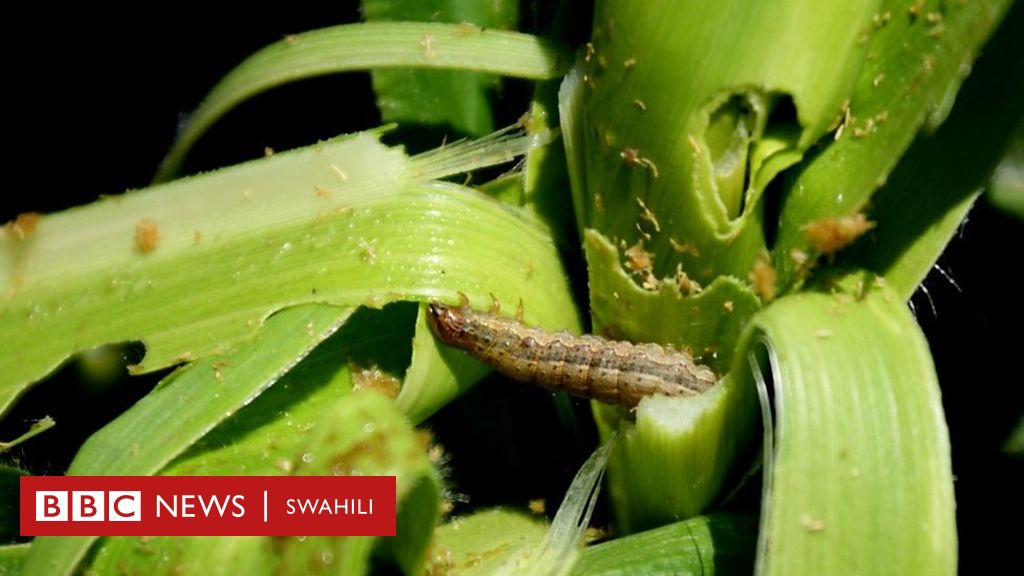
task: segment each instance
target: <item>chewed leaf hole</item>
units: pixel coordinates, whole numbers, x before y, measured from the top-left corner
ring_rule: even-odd
[[[698,170],[706,171],[703,180],[729,221],[735,221],[743,216],[747,210],[756,209],[760,196],[780,173],[800,160],[799,140],[802,129],[793,99],[789,94],[748,89],[726,93],[712,100],[706,107],[706,124],[700,133],[699,154],[705,158],[698,162]]]
[[[739,217],[742,209],[744,192],[748,186],[749,175],[749,157],[751,146],[756,134],[758,121],[757,106],[750,96],[737,94],[728,98],[710,113],[703,140],[708,149],[713,170],[713,183],[730,219]]]

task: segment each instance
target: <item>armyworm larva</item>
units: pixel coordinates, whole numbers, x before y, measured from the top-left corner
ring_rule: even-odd
[[[434,333],[446,344],[461,349],[493,367],[501,373],[521,382],[536,384],[553,391],[563,391],[573,396],[596,399],[606,403],[635,407],[644,396],[655,395],[679,396],[699,394],[711,388],[717,381],[715,374],[707,367],[695,363],[689,354],[655,344],[635,344],[623,341],[612,341],[594,335],[576,336],[563,332],[555,333],[525,326],[517,321],[492,314],[474,311],[465,306],[454,307],[434,302],[428,305],[428,317]]]

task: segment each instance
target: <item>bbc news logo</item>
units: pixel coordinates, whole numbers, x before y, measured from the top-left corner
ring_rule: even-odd
[[[89,522],[120,521],[137,522],[141,521],[141,491],[98,491],[90,490],[88,491],[36,491],[35,521],[40,522],[64,522],[69,520],[77,522]]]
[[[372,477],[297,476],[285,477],[27,477],[20,478],[20,531],[22,536],[211,535],[340,536],[370,535],[393,536],[396,531],[396,480],[394,476]]]

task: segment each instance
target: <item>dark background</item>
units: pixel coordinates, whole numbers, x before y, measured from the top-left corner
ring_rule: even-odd
[[[6,114],[3,135],[6,182],[0,202],[0,223],[24,211],[49,212],[146,185],[173,139],[179,121],[227,71],[252,52],[291,33],[359,19],[350,2],[304,5],[285,10],[213,15],[204,10],[103,10],[36,6],[6,24],[3,36]],[[958,286],[934,271],[925,282],[932,302],[920,291],[912,300],[927,336],[938,368],[953,445],[962,565],[966,572],[1002,571],[1000,566],[1019,564],[1019,548],[1024,539],[1024,459],[1003,454],[1000,447],[1022,414],[1024,395],[1020,366],[1021,287],[1007,272],[1020,267],[1024,223],[993,210],[983,197],[939,263]],[[379,124],[367,74],[348,74],[308,81],[259,96],[225,117],[201,141],[186,166],[186,172],[207,169],[261,156],[266,146],[282,150]],[[5,440],[29,420],[50,413],[61,424],[14,454],[15,461],[36,473],[61,473],[76,446],[94,429],[131,404],[151,387],[154,379],[124,379],[107,389],[73,389],[68,375],[38,387],[0,429]],[[469,446],[461,460],[471,460],[487,451]],[[978,118],[979,122],[1000,122],[999,118]],[[562,467],[571,473],[578,461]]]

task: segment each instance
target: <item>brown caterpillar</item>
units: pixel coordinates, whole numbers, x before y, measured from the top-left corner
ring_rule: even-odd
[[[466,306],[454,307],[434,302],[428,305],[428,318],[434,332],[442,342],[462,350],[492,366],[499,372],[520,382],[533,383],[552,391],[563,391],[571,395],[634,408],[643,397],[653,395],[679,396],[700,394],[713,386],[718,379],[708,367],[696,364],[689,354],[655,344],[635,344],[623,341],[613,341],[591,335],[577,337],[564,332],[554,333],[525,326],[514,320],[471,310]]]

